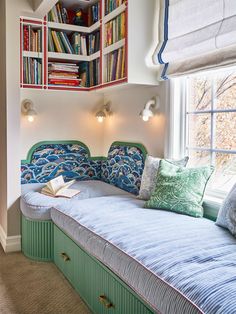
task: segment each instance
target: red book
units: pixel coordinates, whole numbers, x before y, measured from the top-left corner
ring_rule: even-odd
[[[27,25],[24,25],[23,30],[24,36],[23,43],[23,47],[24,51],[29,51],[29,29]]]

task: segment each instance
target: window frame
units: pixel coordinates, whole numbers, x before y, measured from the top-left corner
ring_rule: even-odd
[[[189,154],[189,151],[202,151],[209,152],[211,160],[211,164],[215,163],[217,153],[236,155],[236,150],[220,149],[215,147],[216,125],[216,115],[219,113],[236,113],[236,104],[235,108],[227,109],[217,109],[216,104],[217,99],[215,96],[215,87],[214,76],[219,73],[227,73],[232,70],[236,72],[236,68],[231,68],[202,73],[211,78],[211,105],[210,109],[194,111],[187,110],[187,106],[189,98],[189,78],[192,77],[202,75],[199,73],[180,78],[173,79],[171,80],[170,89],[172,95],[171,99],[170,110],[171,115],[170,119],[169,140],[172,136],[171,148],[169,156],[176,158]],[[210,147],[195,147],[189,145],[189,132],[188,123],[190,115],[201,115],[204,114],[211,114],[210,129]],[[213,189],[208,187],[206,191],[207,197],[221,199],[225,198],[227,192],[219,189]],[[175,134],[179,134],[178,140],[174,139]]]

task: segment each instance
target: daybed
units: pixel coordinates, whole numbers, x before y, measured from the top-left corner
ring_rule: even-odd
[[[236,240],[230,233],[204,218],[200,219],[164,211],[143,208],[144,202],[135,197],[139,188],[145,157],[145,149],[135,144],[115,143],[111,146],[107,159],[92,160],[88,154],[81,159],[75,154],[79,164],[100,163],[101,172],[94,173],[90,164],[79,178],[86,181],[76,183],[83,192],[78,199],[65,200],[61,199],[47,199],[36,191],[42,186],[36,182],[45,182],[48,178],[62,173],[69,178],[76,176],[75,168],[70,168],[75,175],[70,174],[66,165],[67,156],[62,154],[59,158],[46,156],[35,158],[36,153],[42,152],[42,144],[37,145],[27,162],[22,165],[22,183],[33,182],[37,184],[23,186],[24,191],[30,191],[23,195],[21,204],[23,213],[22,224],[22,250],[27,256],[39,260],[53,260],[86,302],[94,313],[117,313],[124,314],[159,313],[177,314],[192,313],[236,313],[235,295],[236,291]],[[89,181],[85,173],[90,174],[93,181]],[[50,144],[52,150],[58,144]],[[51,151],[51,156],[55,154],[55,150]],[[55,163],[49,165],[49,159]],[[43,207],[42,212],[39,206]],[[56,155],[60,155],[57,150]]]

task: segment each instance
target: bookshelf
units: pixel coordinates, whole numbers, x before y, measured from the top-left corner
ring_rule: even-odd
[[[149,0],[149,6],[142,0],[62,0],[55,5],[44,19],[21,17],[20,22],[21,44],[20,58],[21,70],[20,84],[21,88],[38,88],[36,89],[87,91],[126,84],[158,85],[155,68],[148,66],[146,60],[153,43],[153,25],[155,6],[155,0]]]

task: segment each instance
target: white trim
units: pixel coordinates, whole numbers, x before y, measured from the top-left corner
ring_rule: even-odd
[[[21,251],[21,235],[15,236],[7,236],[4,230],[0,224],[0,241],[2,246],[5,253]]]

